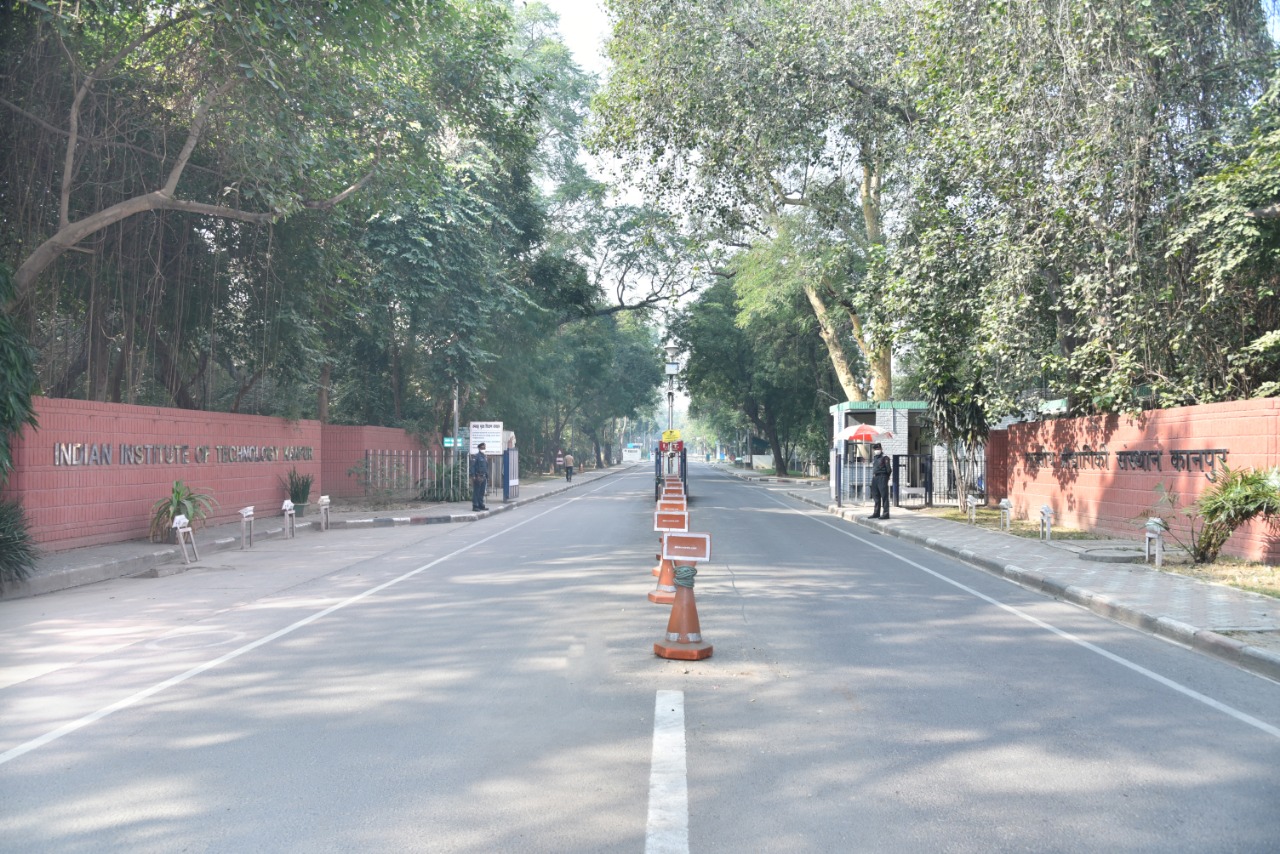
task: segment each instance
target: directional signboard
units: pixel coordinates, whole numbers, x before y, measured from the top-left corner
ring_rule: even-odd
[[[655,512],[654,521],[654,530],[660,532],[686,532],[688,528],[689,516],[688,512],[672,511],[659,511]]]
[[[667,533],[663,539],[662,558],[673,561],[704,562],[709,560],[711,552],[710,533]]]

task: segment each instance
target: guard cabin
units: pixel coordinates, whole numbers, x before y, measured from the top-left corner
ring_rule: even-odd
[[[870,501],[870,473],[873,443],[878,441],[892,462],[891,503],[896,507],[921,507],[955,500],[956,478],[949,466],[945,447],[925,443],[923,423],[928,406],[925,401],[849,401],[831,406],[833,444],[831,449],[830,486],[831,498],[838,504],[861,504]]]

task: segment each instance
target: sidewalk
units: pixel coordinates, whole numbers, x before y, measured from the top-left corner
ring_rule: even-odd
[[[1143,563],[1115,562],[1142,557],[1144,545],[1139,540],[1051,541],[1047,543],[898,509],[889,520],[868,520],[869,505],[838,507],[831,503],[826,481],[803,488],[800,480],[759,476],[724,467],[720,470],[746,480],[784,484],[788,495],[871,531],[901,538],[1008,579],[1022,586],[1089,609],[1101,615],[1223,659],[1263,676],[1280,681],[1280,599],[1158,570]]]
[[[180,546],[154,543],[144,539],[42,554],[27,581],[5,587],[0,593],[0,601],[23,598],[127,576],[159,576],[182,572],[186,567]],[[573,482],[566,482],[563,478],[532,481],[520,485],[519,497],[507,502],[501,501],[501,489],[489,494],[489,511],[471,511],[470,501],[424,504],[420,507],[392,509],[377,512],[368,510],[348,511],[330,510],[330,529],[471,522],[519,507],[631,468],[625,464],[606,469],[576,472]],[[235,521],[195,529],[195,542],[202,558],[223,550],[240,549],[242,544],[241,523]],[[285,536],[284,521],[278,509],[268,515],[264,513],[255,519],[253,542]],[[313,504],[307,517],[294,519],[296,537],[324,536],[317,507]]]

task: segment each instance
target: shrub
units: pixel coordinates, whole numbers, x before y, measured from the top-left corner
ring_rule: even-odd
[[[217,503],[211,495],[194,491],[182,481],[178,480],[174,482],[170,495],[157,501],[153,507],[149,538],[154,542],[162,542],[169,538],[174,517],[184,514],[190,522],[194,523],[207,517],[210,511]]]
[[[1192,555],[1197,563],[1211,563],[1216,560],[1224,543],[1238,527],[1258,516],[1270,518],[1280,515],[1280,470],[1231,469],[1225,466],[1214,485],[1200,495],[1195,507],[1203,522],[1203,528],[1193,542]]]
[[[300,473],[294,466],[288,474],[287,481],[283,481],[288,494],[289,500],[296,504],[307,504],[313,481],[313,475]]]
[[[422,501],[451,503],[471,500],[472,496],[469,473],[469,460],[463,456],[450,466],[441,466],[434,471],[434,477],[419,483],[418,498]]]
[[[0,501],[0,588],[28,578],[32,569],[35,565],[37,554],[34,544],[31,539],[23,509],[18,503],[11,501]]]

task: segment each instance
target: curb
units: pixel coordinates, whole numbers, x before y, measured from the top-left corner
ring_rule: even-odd
[[[1280,681],[1280,655],[1239,641],[1208,629],[1198,628],[1167,617],[1156,616],[1119,603],[1102,594],[1074,585],[1065,585],[1038,572],[1008,564],[939,542],[936,538],[917,535],[899,528],[888,528],[862,523],[847,510],[789,491],[789,496],[875,533],[890,535],[958,560],[1024,587],[1085,608],[1101,616],[1216,657],[1259,675]]]
[[[146,554],[47,572],[27,580],[6,585],[0,592],[0,601],[27,598],[123,577],[158,577],[180,573],[197,564],[175,563],[181,554],[181,548],[156,544],[157,551]],[[503,503],[481,512],[454,512],[415,516],[382,516],[359,519],[332,520],[328,529],[381,527],[472,522],[559,494],[573,488],[571,483],[563,483],[536,494]],[[239,549],[241,541],[239,536],[217,538],[198,545],[206,554]],[[283,538],[285,529],[281,526],[255,529],[254,540]],[[584,482],[592,482],[625,470],[623,466],[613,466],[583,478]],[[314,529],[315,533],[321,533],[318,517],[295,521],[295,531]]]

